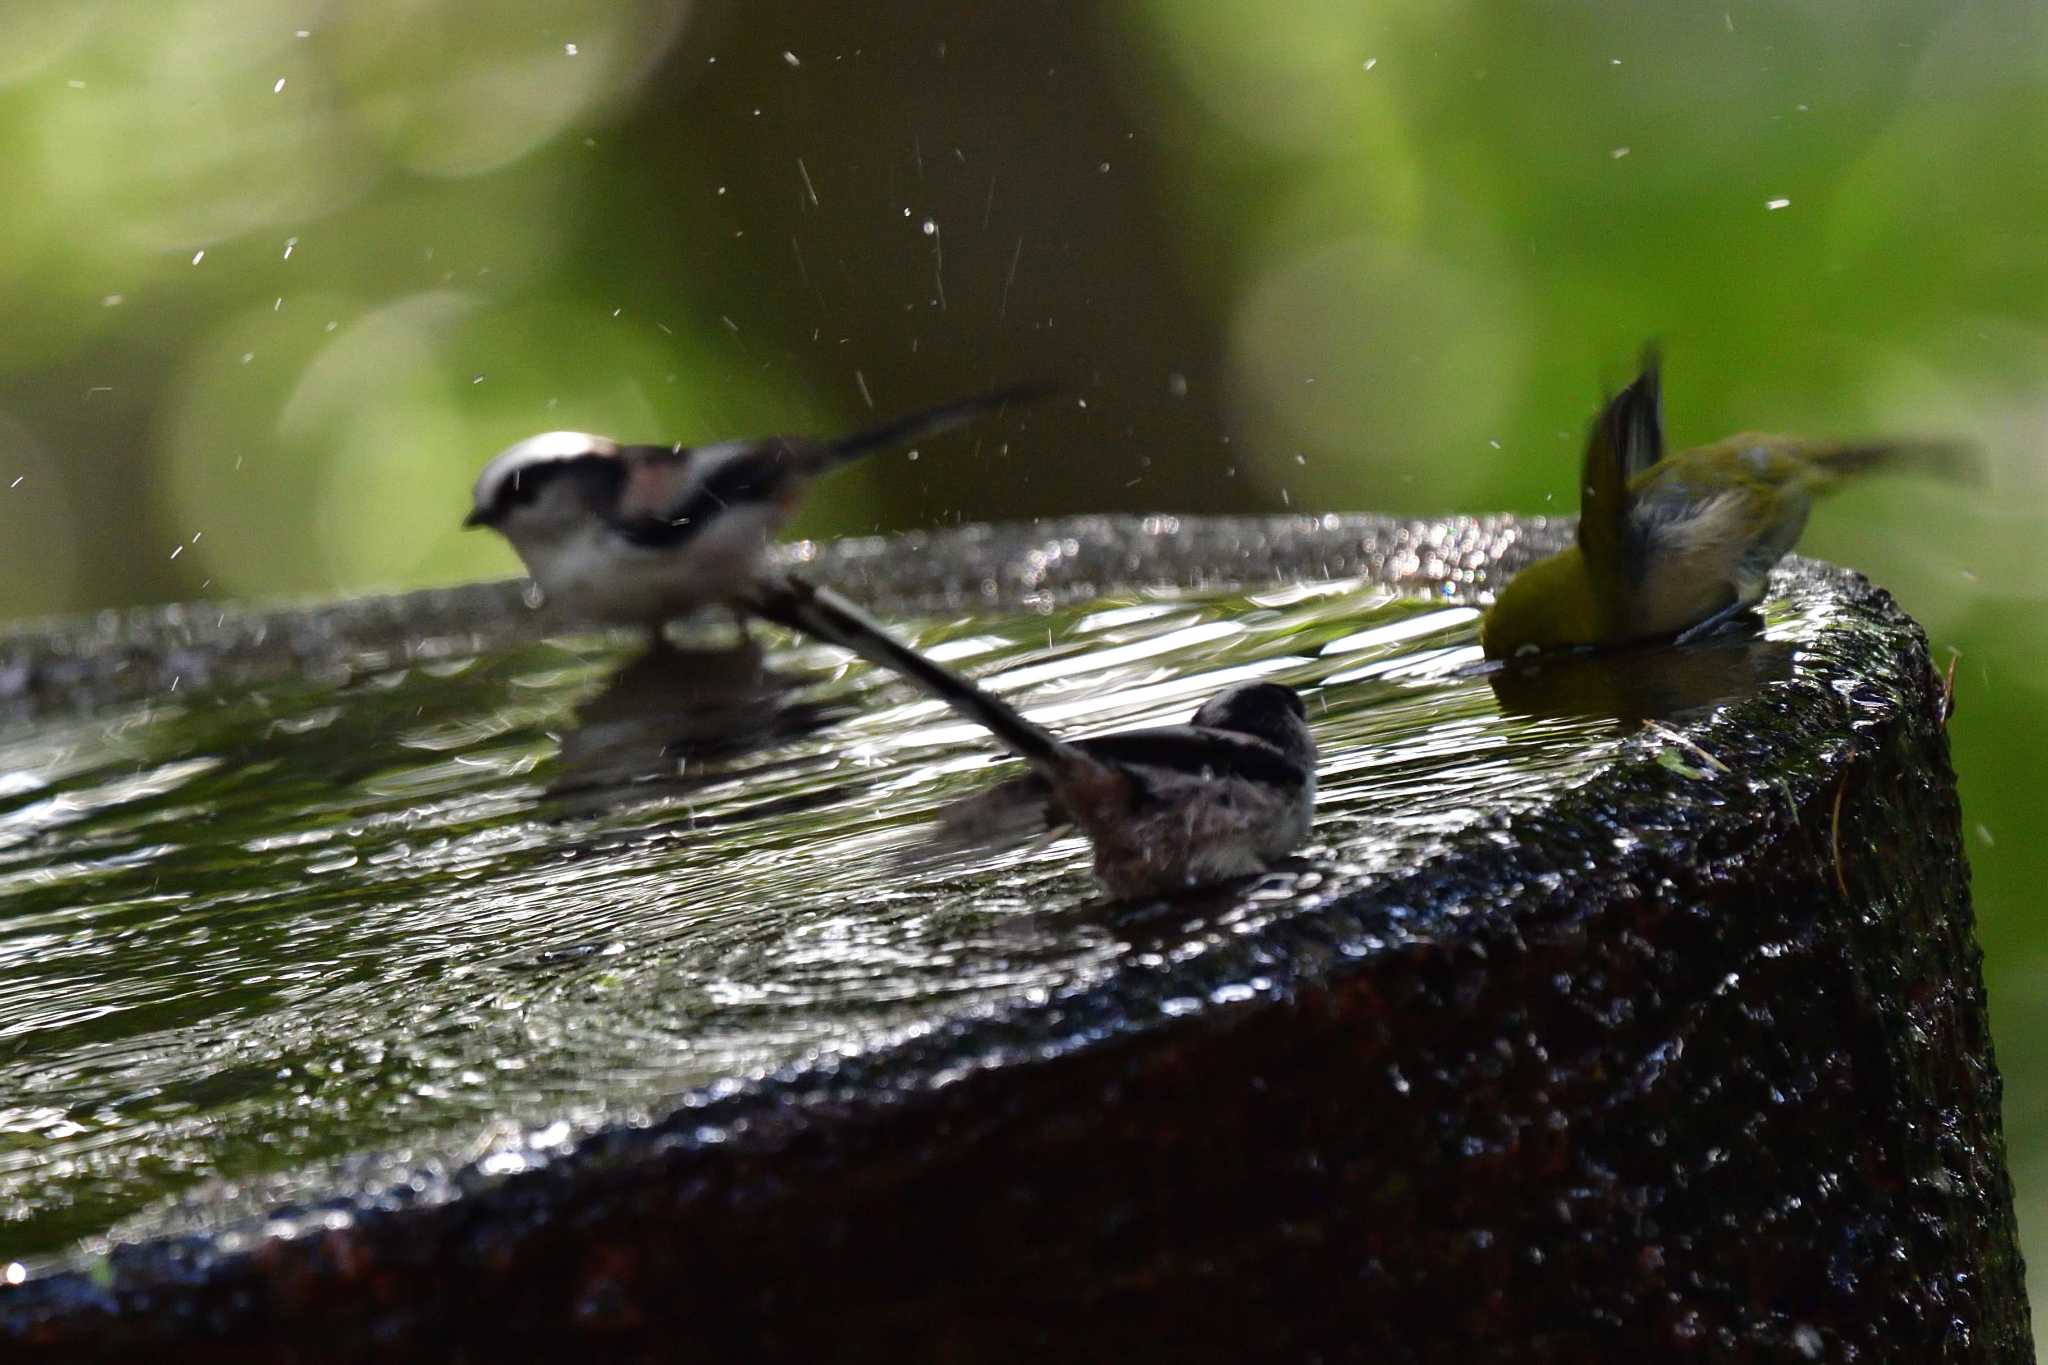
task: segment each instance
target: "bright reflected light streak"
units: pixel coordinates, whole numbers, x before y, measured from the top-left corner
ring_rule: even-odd
[[[1241,634],[1244,628],[1233,621],[1213,621],[1188,626],[1163,635],[1123,645],[1010,670],[999,675],[1005,688],[1027,686],[1045,680],[1101,671],[1136,661],[1175,653],[1187,647]]]
[[[1436,650],[1379,659],[1355,669],[1334,674],[1322,680],[1324,686],[1341,684],[1376,677],[1416,676],[1439,677],[1484,659],[1483,651],[1477,646],[1452,646]]]
[[[1392,622],[1340,638],[1325,645],[1319,652],[1324,656],[1355,652],[1372,647],[1397,643],[1450,628],[1477,618],[1481,614],[1477,608],[1460,606],[1425,613]]]

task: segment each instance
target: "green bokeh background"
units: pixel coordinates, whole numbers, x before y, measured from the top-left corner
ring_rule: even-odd
[[[1136,0],[1098,6],[820,0],[331,0],[8,0],[0,32],[0,618],[199,597],[294,597],[449,582],[516,571],[502,543],[456,530],[477,465],[509,440],[558,426],[659,441],[836,427],[1018,377],[1062,376],[1074,398],[913,462],[890,456],[836,478],[804,515],[806,535],[1094,510],[1570,510],[1579,432],[1648,336],[1665,342],[1670,426],[1681,444],[1744,428],[1974,435],[1989,456],[1985,485],[1871,484],[1824,508],[1804,546],[1887,584],[1960,661],[1955,739],[2007,1094],[2007,1129],[2032,1260],[2048,1266],[2048,942],[2030,891],[2048,881],[2048,848],[2036,835],[2048,514],[2048,9],[2024,0],[1740,3]]]

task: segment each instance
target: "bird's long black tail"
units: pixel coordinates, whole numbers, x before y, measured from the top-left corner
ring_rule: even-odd
[[[1075,757],[1077,752],[1005,702],[898,641],[844,599],[805,580],[786,575],[765,580],[756,587],[750,608],[765,618],[850,650],[873,663],[898,673],[992,733],[999,742],[1041,770],[1056,774]]]
[[[1057,393],[1057,386],[1042,383],[1016,385],[913,413],[828,443],[834,464],[886,449],[899,448],[924,437],[953,429],[993,410],[1040,401]]]

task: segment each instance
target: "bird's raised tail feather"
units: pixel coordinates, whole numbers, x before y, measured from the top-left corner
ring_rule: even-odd
[[[882,450],[902,447],[919,439],[956,428],[992,410],[1044,400],[1057,392],[1056,386],[1042,383],[1015,385],[917,412],[830,442],[829,447],[833,463],[841,463]]]

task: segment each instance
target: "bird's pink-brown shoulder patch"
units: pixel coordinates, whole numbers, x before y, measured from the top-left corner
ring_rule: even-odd
[[[623,518],[656,520],[670,517],[689,500],[701,481],[689,449],[679,452],[661,447],[641,447],[624,452],[625,475],[621,485],[618,511]]]

